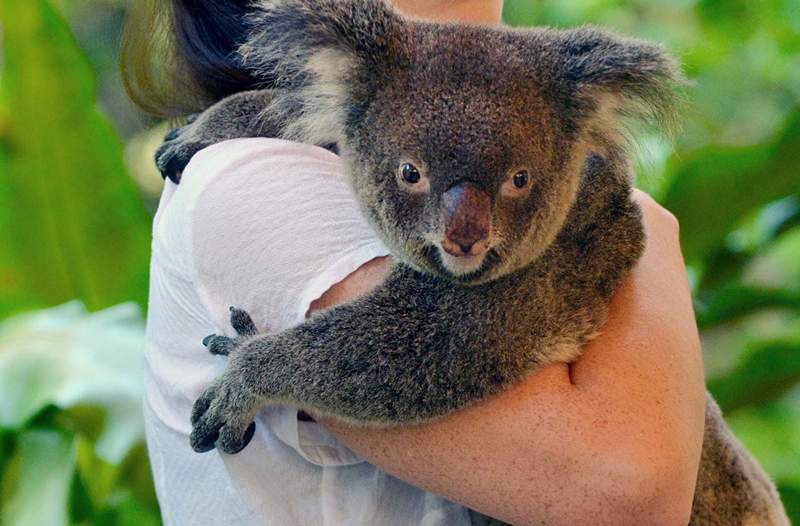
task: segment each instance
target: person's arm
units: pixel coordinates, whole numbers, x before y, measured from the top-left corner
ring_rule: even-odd
[[[503,0],[391,0],[394,7],[401,12],[407,15],[426,20],[433,21],[490,24],[496,24],[500,21],[503,5]]]
[[[615,295],[602,335],[588,345],[577,364],[553,366],[532,375],[516,387],[480,404],[425,425],[380,430],[350,427],[330,419],[323,422],[346,444],[374,464],[408,482],[461,503],[486,514],[514,524],[687,524],[690,512],[702,441],[704,410],[704,385],[698,338],[674,219],[644,194],[636,194],[644,212],[649,242],[644,256]],[[378,260],[364,267],[327,292],[311,308],[322,308],[349,300],[380,282],[389,262]]]

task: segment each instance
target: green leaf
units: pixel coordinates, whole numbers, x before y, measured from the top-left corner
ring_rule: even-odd
[[[800,381],[800,330],[781,338],[764,341],[756,341],[749,344],[732,370],[720,376],[709,378],[707,382],[708,388],[717,400],[723,411],[732,411],[745,406],[768,402],[774,399],[790,389]]]
[[[0,383],[3,387],[3,395],[0,399],[0,429],[19,430],[47,406],[72,410],[59,416],[72,415],[71,425],[85,437],[95,440],[98,456],[113,464],[120,463],[133,445],[143,439],[143,425],[141,413],[144,327],[137,306],[126,304],[88,315],[77,301],[56,308],[20,315],[0,323]],[[101,409],[104,417],[101,422],[89,407]]]
[[[661,203],[676,215],[681,224],[681,241],[685,256],[690,261],[697,261],[721,245],[727,235],[737,224],[742,217],[756,208],[798,191],[800,180],[797,161],[800,150],[800,110],[796,110],[790,116],[784,129],[774,141],[752,147],[734,148],[709,147],[697,152],[672,169],[675,173]]]
[[[5,487],[3,482],[6,477],[4,475],[11,460],[14,451],[15,437],[12,433],[7,433],[0,430],[0,517],[2,517],[2,510],[4,507],[4,501],[7,492],[3,490]]]
[[[5,475],[11,479],[4,481],[4,488],[10,488],[10,495],[2,500],[5,504],[2,511],[1,526],[59,526],[68,524],[67,507],[70,488],[75,469],[75,451],[73,437],[58,431],[32,430],[20,434],[17,454],[14,460],[15,468],[7,471]]]
[[[77,446],[77,471],[80,484],[94,510],[101,509],[106,506],[112,495],[117,477],[119,473],[119,467],[108,462],[97,456],[92,443],[86,440],[79,438]]]
[[[800,450],[797,446],[800,442],[800,391],[795,390],[780,399],[758,406],[752,406],[724,415],[736,435],[779,485],[786,485],[800,487],[800,454]]]
[[[790,520],[790,524],[800,524],[800,484],[796,485],[778,484],[778,489]]]
[[[128,495],[126,495],[118,500],[113,507],[111,507],[101,513],[96,522],[96,526],[160,526],[161,522],[159,514],[143,506],[140,502]]]
[[[118,477],[118,487],[129,493],[142,509],[157,517],[159,513],[159,506],[152,478],[152,472],[150,468],[147,449],[143,443],[138,443],[129,453],[120,467]]]
[[[759,310],[770,308],[788,308],[800,310],[800,290],[765,288],[736,284],[732,284],[700,293],[695,303],[697,321],[699,328],[704,329],[728,322]]]
[[[11,298],[0,302],[5,312],[15,311],[15,304],[56,304],[79,297],[93,310],[131,299],[145,305],[149,241],[149,219],[134,185],[125,172],[121,142],[105,117],[95,107],[95,77],[64,21],[47,0],[0,0],[0,22],[3,28],[3,64],[0,91],[2,154],[0,158],[0,223],[0,265],[3,294]]]
[[[716,287],[736,279],[753,261],[766,252],[771,252],[776,244],[780,246],[787,243],[786,238],[791,238],[795,232],[800,232],[800,197],[792,196],[780,200],[763,207],[740,227],[726,236],[725,243],[706,256],[703,261],[702,276],[699,288],[704,289]],[[789,251],[797,253],[798,245]],[[793,266],[798,267],[796,259]],[[794,281],[800,285],[800,281]]]
[[[800,228],[795,228],[784,233],[777,239],[754,256],[747,268],[743,278],[750,282],[775,287],[780,287],[790,290],[800,290]]]

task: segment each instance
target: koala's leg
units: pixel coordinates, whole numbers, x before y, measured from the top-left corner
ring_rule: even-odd
[[[257,90],[238,93],[221,100],[203,112],[193,116],[185,126],[170,131],[155,156],[156,164],[164,177],[178,182],[181,174],[193,155],[207,146],[230,139],[246,137],[280,137],[286,113],[281,100],[290,101],[283,92],[272,90]]]
[[[705,433],[690,525],[694,526],[731,525],[789,526],[789,521],[775,486],[757,462],[741,445],[726,425],[719,408],[711,396],[707,394]]]

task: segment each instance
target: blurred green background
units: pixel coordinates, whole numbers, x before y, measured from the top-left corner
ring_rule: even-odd
[[[83,524],[160,524],[145,454],[140,413],[143,323],[146,301],[150,222],[161,184],[150,159],[165,127],[141,114],[127,101],[118,72],[119,38],[128,2],[121,0],[0,0],[0,403],[0,526]],[[573,26],[589,22],[665,43],[681,60],[692,82],[684,128],[672,145],[654,136],[643,141],[638,183],[678,216],[703,340],[708,382],[734,430],[776,480],[793,520],[800,524],[800,0],[745,0],[579,1],[507,0],[505,22],[515,25]]]

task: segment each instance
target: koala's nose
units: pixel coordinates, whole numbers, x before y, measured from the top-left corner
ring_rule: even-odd
[[[447,190],[443,195],[443,200],[445,223],[445,238],[442,244],[442,248],[451,255],[459,257],[480,255],[488,250],[490,243],[491,221],[491,198],[486,192],[469,183],[460,183]]]

